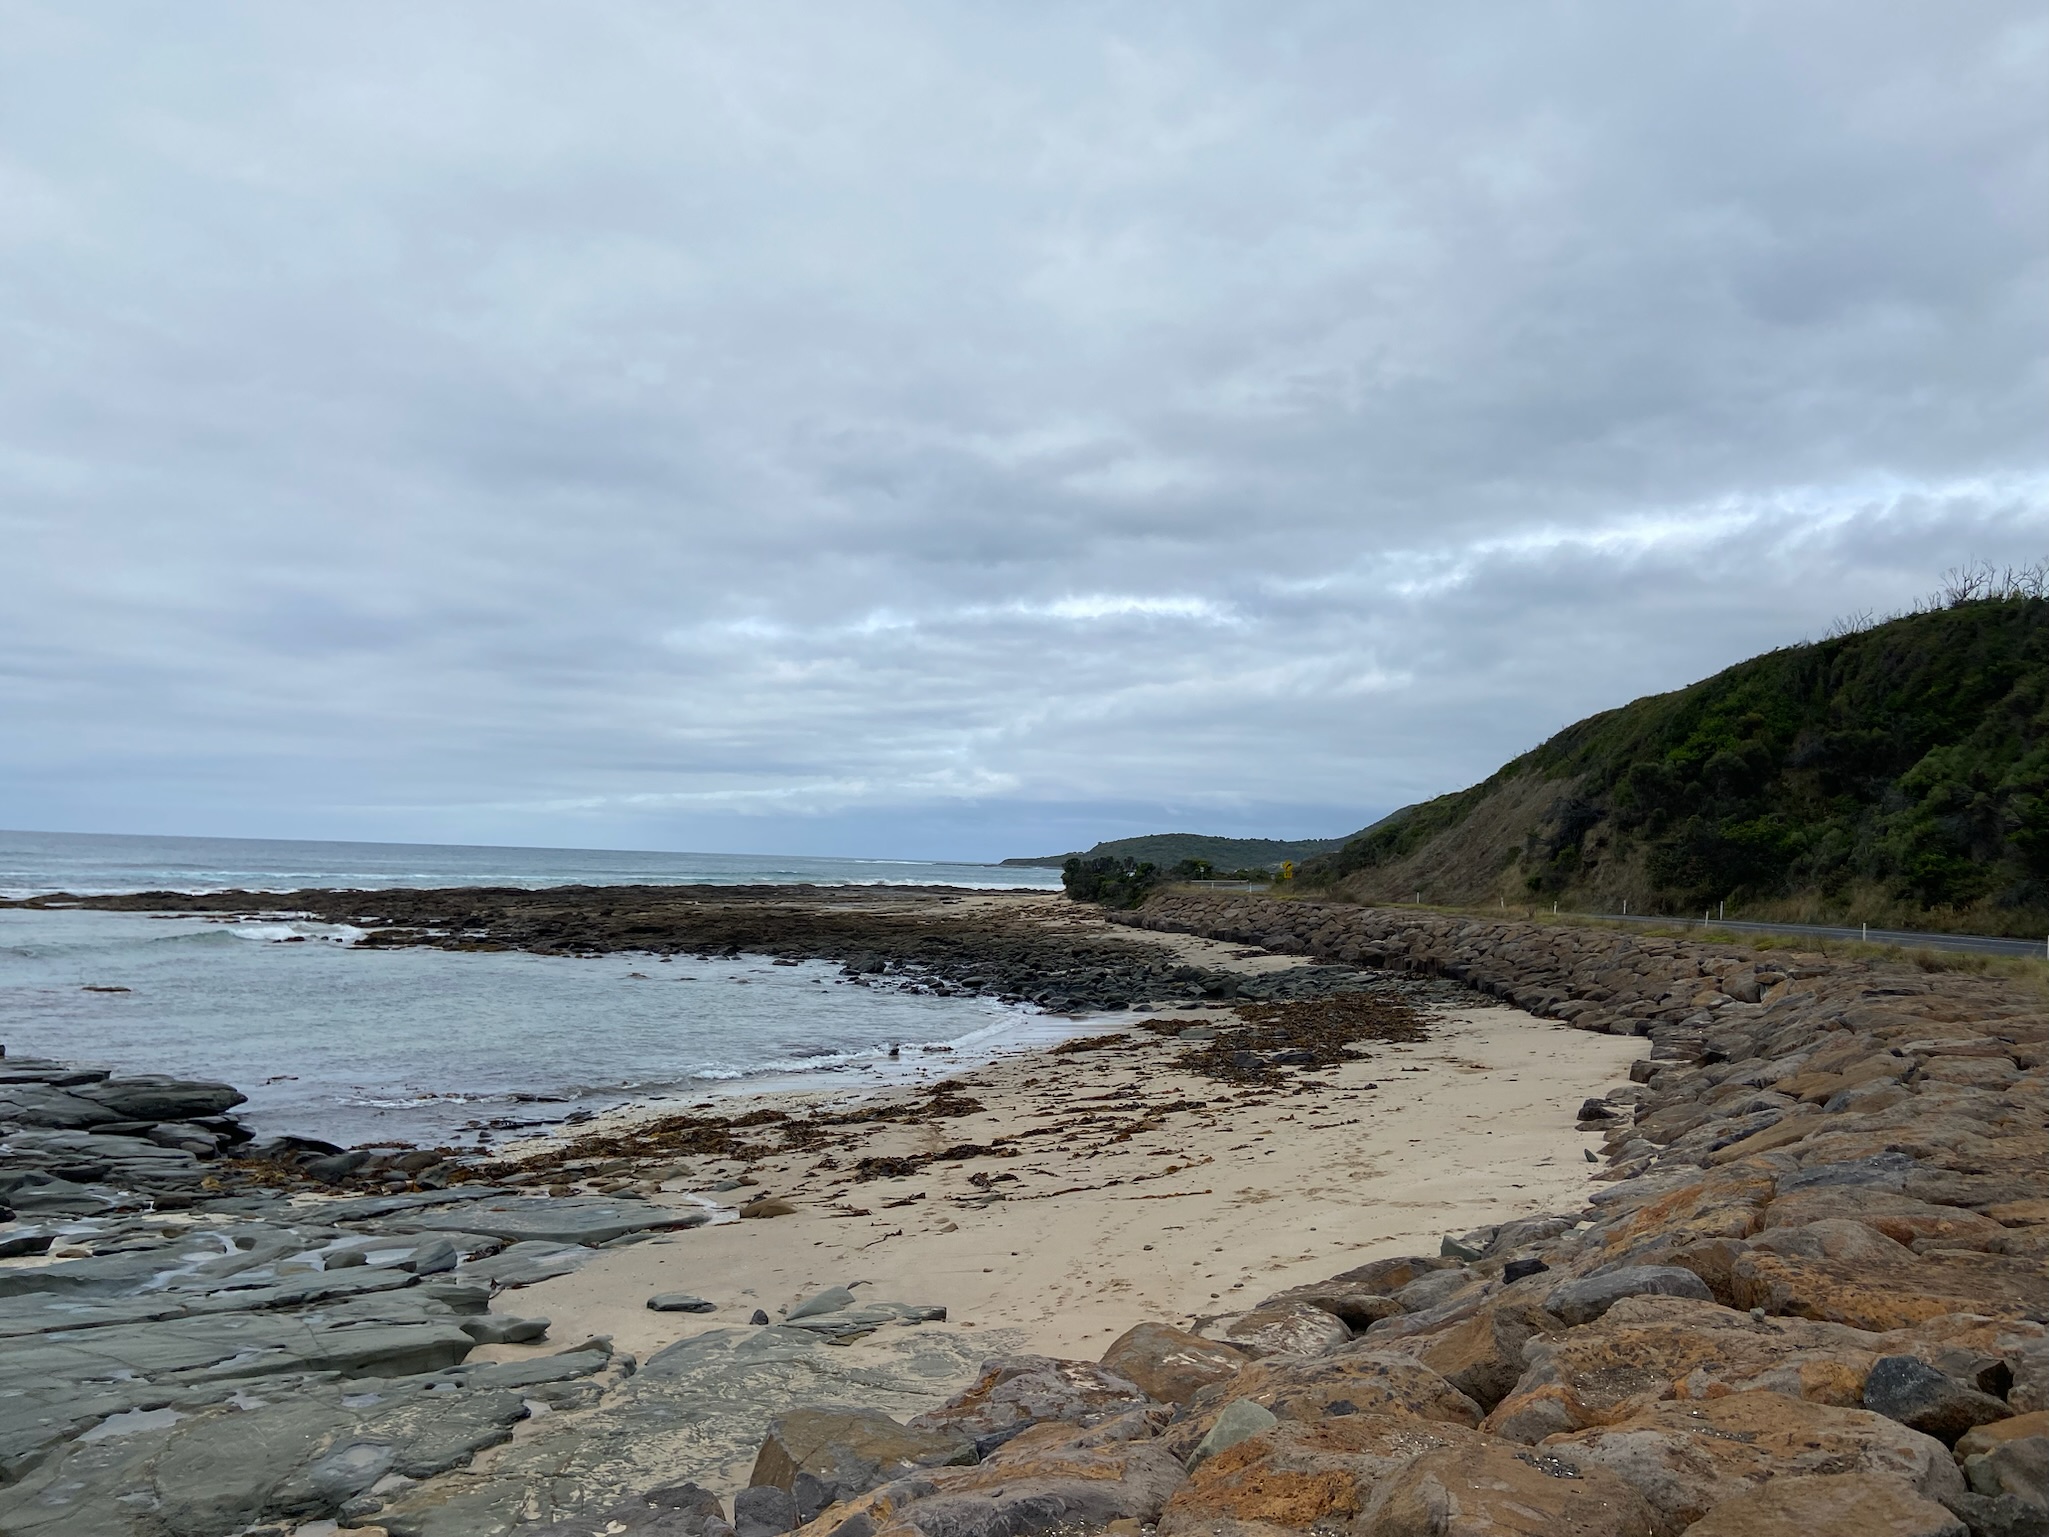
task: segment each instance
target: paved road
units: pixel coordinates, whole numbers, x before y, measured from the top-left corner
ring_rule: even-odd
[[[1831,939],[2003,955],[2049,957],[2049,935],[2043,940],[2025,940],[1985,936],[1728,920],[1704,924],[1703,920],[1660,916],[1597,914],[1601,921],[1701,928],[1716,931],[1767,933],[1810,936]]]

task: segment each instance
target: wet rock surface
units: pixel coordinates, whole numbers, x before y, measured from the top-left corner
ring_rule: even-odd
[[[589,1405],[633,1366],[601,1346],[513,1364],[470,1364],[478,1344],[541,1340],[548,1322],[491,1308],[503,1292],[576,1268],[595,1244],[697,1224],[705,1216],[629,1199],[506,1197],[484,1185],[337,1201],[268,1183],[275,1170],[231,1156],[252,1140],[227,1114],[243,1097],[230,1087],[65,1063],[0,1058],[0,1178],[12,1212],[0,1232],[0,1532],[212,1537],[269,1522],[344,1518],[381,1508],[392,1493],[463,1466],[533,1416]]]

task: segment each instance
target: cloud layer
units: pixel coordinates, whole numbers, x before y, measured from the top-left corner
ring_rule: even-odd
[[[2049,24],[2018,3],[1924,11],[1845,4],[1343,7],[548,6],[0,6],[0,821],[21,826],[988,857],[1163,827],[1329,834],[1478,776],[1573,718],[1910,599],[1952,563],[2048,554]]]

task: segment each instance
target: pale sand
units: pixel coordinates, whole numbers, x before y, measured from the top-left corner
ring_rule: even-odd
[[[945,1122],[880,1127],[835,1154],[846,1167],[859,1155],[927,1152],[1035,1126],[1060,1126],[1062,1134],[1031,1139],[1027,1156],[932,1165],[909,1177],[858,1182],[813,1169],[817,1154],[758,1165],[759,1188],[714,1196],[721,1202],[774,1193],[801,1207],[795,1216],[723,1223],[600,1254],[576,1274],[500,1296],[499,1310],[553,1320],[548,1344],[479,1350],[478,1358],[521,1359],[601,1333],[640,1357],[693,1333],[745,1323],[753,1309],[779,1310],[827,1286],[862,1281],[861,1298],[946,1305],[952,1326],[1005,1332],[1005,1343],[1053,1355],[1094,1358],[1116,1334],[1145,1319],[1182,1323],[1239,1312],[1269,1293],[1393,1253],[1437,1253],[1440,1237],[1523,1214],[1576,1212],[1597,1186],[1582,1151],[1599,1140],[1574,1128],[1579,1102],[1619,1083],[1648,1042],[1579,1032],[1508,1007],[1442,1013],[1428,1044],[1368,1047],[1372,1059],[1317,1076],[1332,1087],[1318,1093],[1253,1095],[1173,1069],[1176,1044],[1133,1033],[1131,1047],[1063,1055],[1037,1051],[962,1071],[986,1113]],[[1124,1141],[1083,1118],[1112,1112],[1128,1126],[1141,1100],[1156,1105],[1183,1098],[1208,1101],[1206,1110],[1177,1112]],[[719,1305],[711,1315],[654,1314],[645,1299],[662,1291],[689,1291]],[[722,1171],[706,1163],[656,1197],[680,1206]],[[1227,947],[1183,941],[1210,963]],[[1135,1028],[1126,1014],[1098,1022],[1102,1030]],[[970,1179],[1015,1174],[984,1189]]]

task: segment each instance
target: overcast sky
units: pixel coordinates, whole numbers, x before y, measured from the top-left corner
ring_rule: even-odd
[[[0,4],[0,825],[25,828],[967,857],[1047,852],[1142,830],[1329,836],[1479,777],[1576,718],[1913,599],[1954,563],[2049,555],[2049,20],[2039,4],[1043,4],[11,3]]]

